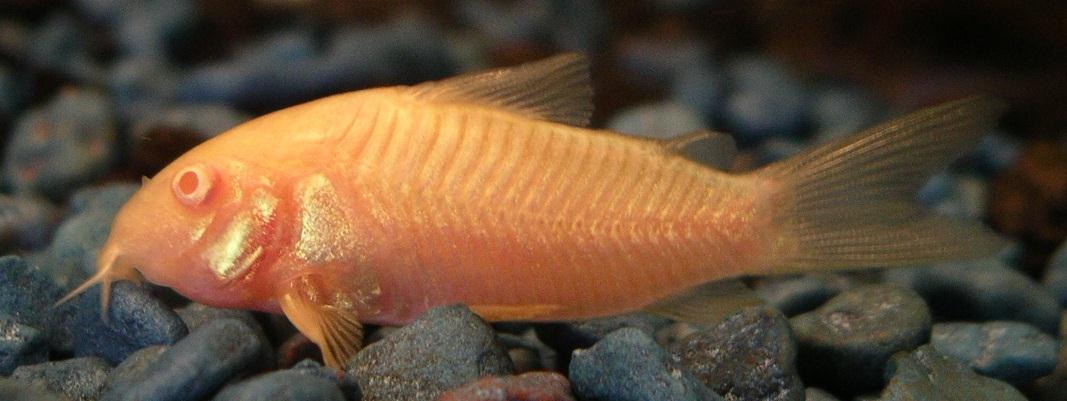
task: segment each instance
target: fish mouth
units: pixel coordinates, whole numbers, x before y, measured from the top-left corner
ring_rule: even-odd
[[[109,319],[109,305],[111,286],[114,281],[127,280],[140,283],[143,278],[140,272],[128,262],[120,248],[109,241],[100,251],[96,260],[97,272],[84,282],[54,303],[52,307],[57,307],[74,298],[97,284],[101,284],[101,317],[106,323]]]

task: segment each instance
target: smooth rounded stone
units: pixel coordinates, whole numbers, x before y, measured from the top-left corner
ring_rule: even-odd
[[[29,383],[8,378],[0,377],[0,399],[7,401],[71,401],[70,399],[48,388],[46,384],[42,381],[36,381]]]
[[[148,368],[158,360],[161,355],[169,349],[169,346],[163,345],[157,345],[143,348],[133,353],[124,360],[113,369],[108,377],[104,392],[107,392],[117,385],[123,385],[123,383],[128,383],[141,377]]]
[[[636,136],[660,139],[666,139],[703,129],[704,125],[701,115],[690,107],[676,102],[664,102],[643,105],[634,107],[621,111],[607,122],[608,129],[619,132]]]
[[[234,384],[228,385],[212,398],[213,401],[258,401],[262,400],[283,401],[344,401],[345,399],[337,385],[330,380],[289,370],[282,370],[265,374]]]
[[[133,2],[119,11],[121,15],[115,20],[116,24],[112,30],[115,41],[120,51],[126,55],[136,55],[142,57],[155,57],[162,58],[167,57],[168,48],[181,34],[192,30],[192,26],[198,16],[196,1],[186,0],[155,0],[147,1]]]
[[[772,136],[789,136],[799,131],[805,125],[809,106],[807,92],[802,83],[789,72],[787,68],[764,56],[746,56],[733,59],[726,65],[726,73],[731,91],[727,94],[723,109],[723,120],[736,136],[740,144],[753,144]]]
[[[54,284],[48,276],[34,268],[19,256],[10,255],[0,257],[0,313],[10,316],[17,323],[35,328],[41,331],[48,340],[50,347],[61,350],[71,350],[72,341],[67,332],[61,329],[61,322],[70,317],[76,309],[68,304],[58,308],[52,308],[52,303],[63,295],[63,291]]]
[[[39,268],[64,290],[72,289],[96,272],[96,254],[108,237],[113,220],[119,209],[133,194],[139,187],[133,184],[108,184],[108,185],[84,188],[75,192],[69,204],[68,216],[63,220],[55,231],[52,241],[46,249],[29,257],[30,262]]]
[[[172,106],[159,109],[148,115],[136,119],[127,137],[127,141],[130,145],[130,154],[131,164],[134,169],[151,174],[158,171],[183,154],[197,145],[247,120],[248,117],[229,106],[220,104],[199,104]]]
[[[553,5],[548,1],[499,2],[483,0],[463,0],[455,3],[454,11],[457,18],[467,26],[483,35],[490,43],[511,42],[533,42],[540,41],[549,31],[548,26],[553,16]]]
[[[986,180],[972,175],[956,175],[949,181],[946,196],[932,206],[933,210],[939,214],[973,220],[979,220],[986,215],[988,192],[988,185]]]
[[[623,328],[609,334],[590,348],[575,350],[568,370],[574,393],[581,400],[627,401],[648,400],[720,400],[724,399],[707,387],[696,377],[657,344],[647,333],[635,328]]]
[[[847,276],[831,273],[812,273],[796,276],[780,276],[763,278],[757,281],[754,288],[759,297],[789,317],[813,310],[838,294],[856,286],[856,282]]]
[[[669,319],[654,314],[642,312],[624,314],[575,322],[563,323],[552,323],[540,324],[535,326],[537,336],[543,343],[556,350],[557,360],[561,367],[567,367],[570,363],[570,358],[574,350],[580,348],[589,348],[605,336],[619,329],[629,327],[638,329],[651,337],[655,337],[657,331],[671,323]]]
[[[43,198],[0,195],[0,249],[39,249],[46,245],[51,235],[59,222],[59,212],[56,207]]]
[[[116,127],[113,117],[114,111],[110,100],[95,90],[69,88],[62,91],[48,103],[23,114],[16,123],[4,153],[3,166],[3,179],[19,193],[40,193],[54,199],[63,198],[71,189],[79,187],[103,174],[109,167],[115,152]]]
[[[418,400],[433,399],[445,391],[487,375],[504,375],[513,373],[514,369],[505,349],[496,341],[495,333],[489,325],[463,305],[450,305],[433,308],[412,322],[379,341],[369,345],[347,363],[345,371],[357,378],[363,393],[363,401],[388,400]]]
[[[829,393],[824,390],[814,387],[807,387],[804,392],[805,396],[805,401],[840,401],[835,397]]]
[[[261,359],[260,353],[265,346],[252,328],[238,320],[225,318],[211,321],[200,327],[165,351],[137,377],[113,382],[100,400],[138,400],[149,399],[161,401],[199,400],[217,390],[230,380],[257,369],[255,362]]]
[[[793,317],[790,322],[799,349],[798,366],[806,384],[815,385],[837,393],[854,395],[879,389],[883,381],[883,373],[886,362],[894,352],[913,349],[929,340],[932,321],[925,302],[919,295],[908,289],[886,285],[867,285],[844,292],[813,311]]]
[[[179,79],[177,71],[162,59],[155,57],[127,57],[116,62],[108,69],[107,86],[109,93],[116,104],[116,108],[125,121],[135,121],[140,117],[153,115],[157,110],[163,109],[175,99]]]
[[[98,83],[103,79],[103,70],[90,53],[89,38],[93,37],[88,27],[78,21],[72,16],[65,13],[54,13],[34,29],[28,41],[33,45],[26,48],[25,61],[36,68],[60,74],[79,82]]]
[[[142,287],[127,281],[113,283],[109,306],[108,321],[104,321],[101,316],[100,287],[96,286],[77,298],[68,302],[76,310],[62,322],[64,330],[72,337],[74,354],[78,356],[99,356],[113,364],[119,363],[138,350],[151,345],[165,345],[174,344],[187,335],[189,331],[178,315]]]
[[[263,328],[255,318],[250,311],[218,308],[192,302],[185,306],[175,310],[190,332],[209,322],[220,319],[234,319],[242,322],[255,331],[264,347],[259,354],[263,359],[256,362],[257,366],[269,367],[275,364],[274,353],[270,346],[270,341]]]
[[[886,282],[908,287],[920,294],[927,302],[934,316],[943,321],[980,321],[1005,320],[1026,322],[1050,334],[1055,334],[1059,323],[1060,307],[1055,298],[1043,287],[1022,273],[1008,267],[999,259],[984,259],[978,261],[937,265],[932,267],[887,270],[884,274]]]
[[[0,313],[0,376],[9,375],[16,367],[45,362],[49,355],[47,338],[40,330],[17,322],[10,316]]]
[[[711,123],[717,118],[722,107],[725,76],[709,63],[701,63],[696,65],[684,66],[678,71],[670,88],[670,99],[688,107],[699,114],[704,123]]]
[[[1067,241],[1063,241],[1053,254],[1048,263],[1042,280],[1042,284],[1047,290],[1053,294],[1061,307],[1067,308]]]
[[[95,401],[103,391],[111,367],[100,358],[90,357],[86,358],[78,358],[19,367],[11,374],[10,379],[25,383],[40,382],[53,391],[63,394],[72,401]]]
[[[622,39],[615,44],[616,56],[615,60],[624,71],[634,79],[627,84],[654,89],[658,89],[671,86],[679,76],[681,72],[696,66],[706,66],[711,52],[705,42],[693,37],[672,38],[668,40],[651,36],[637,36]]]
[[[343,373],[339,374],[337,370],[326,367],[314,360],[306,359],[297,363],[290,368],[290,371],[296,372],[328,380],[336,384],[340,389],[346,400],[351,401],[360,401],[362,398],[362,391],[356,378],[352,374]]]
[[[775,309],[761,306],[742,309],[716,325],[699,331],[685,338],[669,349],[671,355],[704,384],[728,400],[751,401],[761,400],[774,401],[804,401],[804,388],[796,368],[797,348],[790,331],[789,322],[783,314]]]
[[[958,359],[980,374],[1002,380],[1015,385],[1022,385],[1052,372],[1056,365],[1060,345],[1055,338],[1025,323],[1013,322],[990,322],[986,323],[940,323],[933,326],[930,343],[940,353]]]
[[[957,360],[939,353],[931,345],[924,345],[910,352],[902,352],[893,356],[887,367],[888,384],[882,392],[880,400],[885,401],[959,400],[980,401],[1025,401],[1026,397],[1008,383],[979,375]]]
[[[1022,151],[1022,146],[1020,141],[1002,132],[994,132],[993,134],[985,136],[982,140],[976,147],[973,153],[969,158],[973,160],[974,170],[986,177],[995,175],[1005,170],[1016,163],[1019,158]]]
[[[515,376],[487,377],[448,391],[442,394],[436,401],[575,401],[570,389],[570,383],[566,377],[554,372],[530,372]]]
[[[809,113],[814,130],[816,142],[826,142],[841,137],[858,132],[875,124],[885,116],[884,107],[871,93],[856,85],[834,83],[820,86],[812,91]]]

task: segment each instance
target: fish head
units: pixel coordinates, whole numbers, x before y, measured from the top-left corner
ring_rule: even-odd
[[[103,284],[102,301],[106,309],[109,284],[115,280],[144,278],[155,284],[169,287],[194,301],[220,307],[264,308],[256,304],[269,297],[259,293],[264,286],[256,284],[257,272],[272,259],[272,241],[277,241],[279,199],[274,195],[271,174],[261,167],[211,152],[199,152],[195,149],[173,162],[151,179],[145,179],[142,186],[116,215],[108,238],[98,254],[96,275],[66,297],[61,302],[97,283]]]

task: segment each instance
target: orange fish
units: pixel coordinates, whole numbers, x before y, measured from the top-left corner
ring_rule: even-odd
[[[403,324],[435,305],[463,303],[488,320],[562,320],[588,318],[642,309],[689,321],[702,321],[726,304],[744,302],[732,277],[806,271],[912,265],[985,255],[997,250],[1003,240],[976,224],[925,214],[913,201],[913,194],[931,173],[941,169],[979,139],[1002,106],[983,98],[965,99],[921,111],[751,172],[736,174],[712,168],[732,155],[731,141],[711,132],[698,132],[667,141],[643,139],[588,128],[592,95],[586,59],[577,55],[562,55],[531,64],[415,85],[371,89],[332,96],[278,111],[245,123],[194,148],[146,182],[118,214],[97,262],[98,272],[64,299],[100,282],[105,309],[111,281],[142,277],[207,305],[281,313],[321,348],[327,365],[339,367],[360,349],[363,323]]]

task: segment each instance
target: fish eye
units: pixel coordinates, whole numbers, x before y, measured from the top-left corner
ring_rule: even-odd
[[[214,170],[202,164],[194,164],[183,169],[174,176],[172,183],[172,189],[178,200],[187,206],[196,206],[202,203],[210,193],[215,179],[215,175]]]

